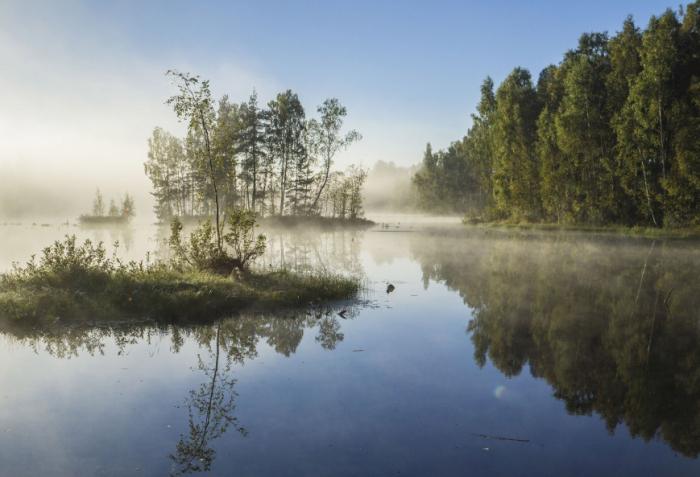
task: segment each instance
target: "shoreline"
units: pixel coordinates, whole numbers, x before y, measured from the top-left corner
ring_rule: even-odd
[[[360,279],[322,273],[304,274],[283,270],[260,273],[251,272],[235,276],[226,277],[204,272],[185,272],[169,270],[145,270],[120,272],[78,278],[75,282],[56,276],[38,280],[17,278],[9,274],[0,275],[0,319],[18,325],[34,327],[57,323],[81,323],[117,320],[153,320],[157,322],[197,322],[251,310],[270,311],[354,299],[361,289]]]
[[[501,230],[536,231],[549,233],[564,232],[577,232],[595,235],[612,235],[647,238],[672,239],[700,239],[700,227],[668,228],[656,228],[650,227],[613,225],[599,226],[570,224],[540,223],[485,222],[477,222],[471,223],[468,218],[462,221],[464,227],[485,230]]]

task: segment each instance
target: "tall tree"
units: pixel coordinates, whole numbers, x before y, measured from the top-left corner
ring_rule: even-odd
[[[328,183],[329,176],[335,155],[355,142],[361,139],[361,135],[353,129],[344,135],[340,134],[347,111],[335,97],[326,100],[316,109],[321,118],[317,121],[313,119],[310,123],[310,129],[314,146],[322,161],[322,177],[320,181],[312,204],[311,209],[316,210],[319,199]]]
[[[466,187],[470,190],[472,197],[470,201],[470,207],[476,212],[480,210],[486,210],[492,208],[492,182],[494,147],[494,124],[496,105],[493,80],[488,76],[481,85],[481,97],[477,109],[477,114],[472,115],[472,126],[463,139],[461,145],[468,170]]]
[[[571,180],[566,174],[570,172],[566,165],[563,153],[560,148],[555,119],[558,113],[564,93],[563,76],[562,69],[551,64],[541,72],[537,86],[537,93],[542,107],[537,124],[538,137],[537,144],[537,152],[540,162],[540,174],[541,180],[540,189],[543,211],[546,219],[561,223],[571,216],[570,207],[572,202],[571,195]]]
[[[671,126],[672,143],[671,148],[672,158],[667,177],[662,184],[665,192],[664,205],[664,222],[669,225],[700,224],[700,140],[700,67],[700,0],[687,5],[679,34],[679,54],[680,64],[674,78],[676,96],[671,115],[673,119]]]
[[[278,94],[276,98],[268,103],[269,113],[269,119],[267,125],[267,133],[270,137],[270,143],[279,161],[279,214],[284,216],[285,208],[285,201],[289,186],[290,167],[294,167],[294,160],[300,156],[306,153],[303,140],[303,135],[305,128],[305,112],[297,95],[289,89],[283,93]]]
[[[238,104],[231,102],[227,96],[223,96],[219,101],[213,127],[210,131],[212,152],[214,156],[214,169],[215,181],[219,186],[219,193],[223,211],[238,205],[241,198],[237,185],[238,177],[238,154],[242,151],[239,137],[243,127],[242,111]]]
[[[265,115],[258,105],[257,93],[253,92],[246,103],[241,106],[241,111],[242,127],[239,135],[240,145],[240,150],[244,155],[244,159],[242,163],[242,174],[244,175],[245,181],[251,185],[250,204],[250,210],[257,211],[256,203],[259,193],[258,186],[258,182],[262,164],[265,160],[264,139],[264,121]]]
[[[541,208],[539,193],[539,169],[537,156],[535,151],[536,129],[536,120],[539,113],[539,102],[528,71],[521,68],[515,68],[498,88],[496,95],[497,104],[494,135],[496,144],[494,157],[493,176],[494,199],[497,212],[503,216],[533,219],[539,217]]]
[[[618,140],[626,163],[636,165],[641,175],[641,183],[650,221],[654,225],[659,226],[663,224],[663,198],[662,181],[666,179],[672,140],[671,136],[673,119],[672,112],[676,93],[675,82],[679,59],[678,43],[679,22],[674,12],[668,10],[660,17],[652,17],[647,28],[643,34],[640,49],[641,69],[630,89],[618,132]],[[629,191],[635,195],[642,195],[633,190]],[[628,187],[639,187],[637,182]]]
[[[634,127],[633,120],[624,108],[631,88],[642,69],[639,53],[642,41],[642,35],[631,17],[627,17],[620,32],[610,40],[609,44],[611,68],[607,81],[608,107],[611,118],[611,125],[616,137],[615,153],[616,151],[615,175],[620,188],[618,200],[618,208],[620,212],[620,221],[627,223],[639,223],[648,215],[641,212],[647,208],[643,192],[644,188],[639,183],[639,163],[638,152],[630,141],[620,141],[621,136],[630,136]]]
[[[209,177],[214,193],[217,246],[220,253],[223,251],[221,215],[214,154],[211,143],[211,131],[213,130],[215,117],[209,84],[207,80],[202,80],[197,76],[191,76],[187,73],[183,73],[173,70],[169,70],[166,75],[171,76],[180,93],[171,97],[167,100],[167,104],[171,104],[179,120],[187,120],[190,128],[197,130],[202,134],[204,144],[200,152],[208,166]]]
[[[93,215],[98,216],[103,216],[105,212],[105,208],[103,196],[98,188],[96,192],[95,198],[93,202]]]
[[[614,136],[610,126],[607,92],[605,86],[610,67],[606,33],[582,34],[577,49],[568,53],[562,65],[564,94],[555,117],[557,136],[557,145],[562,154],[563,165],[573,188],[569,198],[572,202],[567,205],[575,222],[604,223],[616,218],[616,185],[614,179]]]

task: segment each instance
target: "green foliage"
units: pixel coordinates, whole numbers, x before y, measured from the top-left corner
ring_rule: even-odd
[[[239,269],[246,269],[250,263],[265,252],[266,246],[266,237],[262,234],[255,235],[256,221],[254,212],[240,209],[232,209],[227,216],[228,231],[224,236],[224,240],[232,254],[233,258]]]
[[[496,107],[494,127],[494,138],[493,187],[495,207],[498,215],[510,215],[517,219],[537,219],[540,214],[540,202],[538,176],[538,158],[535,153],[536,121],[539,111],[539,105],[536,93],[531,81],[530,73],[526,69],[516,68],[499,87],[496,94]]]
[[[355,131],[343,132],[343,124],[348,110],[335,98],[326,99],[317,109],[319,119],[308,118],[298,95],[289,89],[280,93],[263,108],[259,107],[257,93],[253,93],[248,100],[239,104],[231,102],[225,95],[218,102],[212,99],[209,83],[196,76],[175,71],[168,71],[179,92],[167,100],[179,119],[187,123],[187,136],[181,140],[159,128],[155,129],[149,141],[149,151],[145,171],[153,186],[153,195],[156,200],[155,212],[160,220],[168,220],[173,217],[215,216],[218,247],[222,247],[223,211],[232,208],[248,209],[259,215],[317,215],[331,210],[329,189],[334,175],[332,168],[335,156],[362,137]]]
[[[311,142],[312,152],[320,155],[322,162],[322,170],[316,194],[310,209],[315,211],[328,182],[334,157],[339,152],[349,147],[352,143],[361,140],[361,135],[353,129],[343,136],[341,132],[344,118],[347,114],[346,108],[340,104],[339,100],[335,98],[330,98],[317,108],[317,112],[321,115],[319,121],[311,120],[307,126],[312,136]]]
[[[256,221],[255,214],[251,211],[239,209],[229,209],[226,220],[227,229],[222,238],[225,246],[220,248],[217,243],[214,227],[210,221],[204,221],[190,234],[188,240],[183,240],[182,234],[183,226],[177,217],[171,223],[171,233],[169,239],[169,246],[173,254],[173,265],[180,269],[187,268],[227,275],[236,270],[243,271],[247,270],[252,262],[264,253],[266,246],[266,239],[263,234],[255,235]]]
[[[23,269],[15,266],[11,275],[20,280],[31,282],[60,283],[72,284],[81,288],[90,286],[93,281],[101,282],[108,275],[123,265],[115,259],[108,256],[105,248],[102,243],[93,244],[89,239],[79,244],[74,236],[68,236],[62,241],[56,241],[50,246],[44,248],[38,262],[33,256]]]
[[[493,83],[489,78],[483,83],[478,111],[466,136],[443,151],[427,150],[421,167],[413,179],[422,206],[428,210],[466,212],[470,217],[493,220],[599,225],[609,224],[680,227],[700,224],[700,76],[700,2],[694,1],[678,14],[670,10],[651,18],[646,29],[640,32],[630,17],[625,20],[622,30],[610,39],[604,32],[583,34],[576,49],[567,52],[560,64],[544,68],[535,89],[526,70],[516,68],[493,93]]]
[[[210,319],[252,306],[264,308],[301,305],[319,301],[350,298],[360,290],[358,280],[327,274],[297,274],[285,271],[273,271],[265,273],[244,273],[235,278],[218,273],[221,262],[211,264],[211,259],[218,260],[211,224],[202,226],[186,246],[179,242],[189,261],[197,260],[207,268],[201,270],[194,266],[180,266],[177,262],[145,264],[134,262],[123,263],[115,256],[109,257],[102,243],[94,244],[88,240],[79,245],[73,235],[44,249],[40,260],[33,259],[23,267],[16,266],[12,272],[0,275],[0,320],[8,320],[28,326],[49,325],[59,320],[70,321],[88,321],[117,319],[129,317],[174,320]],[[175,235],[181,233],[181,227],[173,226]],[[248,248],[248,260],[254,259]]]
[[[212,269],[222,256],[217,244],[213,226],[210,221],[206,221],[199,225],[195,230],[191,232],[187,241],[183,240],[182,234],[183,226],[178,218],[174,218],[171,223],[171,232],[168,243],[173,256],[173,263],[177,268],[182,269],[187,267],[198,270],[207,270]]]
[[[331,176],[329,180],[329,185],[324,193],[326,214],[331,218],[344,220],[348,219],[352,221],[362,218],[364,212],[362,202],[362,188],[367,177],[367,171],[361,168],[354,166],[350,166],[345,173],[337,173]]]
[[[215,221],[216,243],[217,250],[221,253],[223,244],[221,234],[222,225],[220,217],[221,211],[218,184],[219,178],[217,173],[218,169],[215,160],[211,136],[214,126],[215,116],[211,94],[208,80],[201,81],[198,76],[191,76],[187,73],[169,70],[166,74],[172,78],[180,93],[169,98],[166,103],[172,106],[179,120],[186,121],[189,126],[190,135],[201,135],[203,142],[196,150],[195,155],[199,160],[199,167],[203,162],[208,173],[209,185],[212,189],[215,207]]]

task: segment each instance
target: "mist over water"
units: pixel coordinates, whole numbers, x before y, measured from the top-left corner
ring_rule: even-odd
[[[700,0],[673,6],[661,1],[523,2],[356,2],[117,2],[0,0],[0,387],[0,477],[73,476],[380,476],[699,476],[700,467]]]
[[[700,268],[697,242],[570,234],[477,231],[461,226],[458,219],[385,215],[373,217],[379,224],[368,231],[266,230],[269,249],[259,265],[304,270],[320,268],[363,276],[366,289],[361,300],[280,313],[249,313],[196,325],[114,324],[74,327],[57,322],[44,330],[25,330],[6,323],[0,331],[1,389],[0,473],[10,475],[159,475],[300,474],[455,475],[466,468],[485,475],[515,475],[525,468],[537,475],[602,475],[615,474],[692,475],[699,470],[700,435],[697,431],[700,391],[696,377],[700,355],[699,298],[696,281]],[[125,228],[88,228],[69,225],[2,225],[0,265],[4,269],[66,233],[109,243],[119,240],[118,254],[136,259],[162,256],[167,229],[138,219]]]

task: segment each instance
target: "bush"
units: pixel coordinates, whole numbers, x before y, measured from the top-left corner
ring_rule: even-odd
[[[254,260],[264,253],[266,247],[265,236],[261,234],[255,236],[256,219],[253,212],[239,209],[231,209],[227,215],[226,223],[229,231],[222,236],[224,244],[218,245],[214,227],[210,221],[206,221],[199,225],[190,235],[188,241],[183,241],[182,235],[183,225],[176,217],[172,222],[169,243],[173,256],[173,265],[180,269],[187,268],[227,275],[236,270],[245,271]]]
[[[227,223],[230,230],[224,236],[224,240],[233,252],[233,258],[237,268],[242,270],[246,269],[250,263],[263,254],[266,248],[266,237],[262,234],[255,235],[256,220],[253,212],[246,210],[236,209],[231,211],[227,216]]]
[[[79,289],[98,287],[106,281],[108,277],[122,263],[107,256],[106,250],[102,243],[94,244],[88,239],[79,245],[74,235],[65,237],[64,241],[55,241],[51,246],[44,248],[38,263],[35,256],[22,268],[15,265],[9,276],[21,281],[61,285],[69,284]]]
[[[190,235],[188,242],[183,242],[182,235],[183,226],[178,218],[174,218],[171,224],[171,232],[169,240],[169,245],[173,254],[172,263],[177,269],[188,268],[203,270],[210,269],[221,255],[217,244],[213,227],[210,221],[206,221],[198,226]]]

